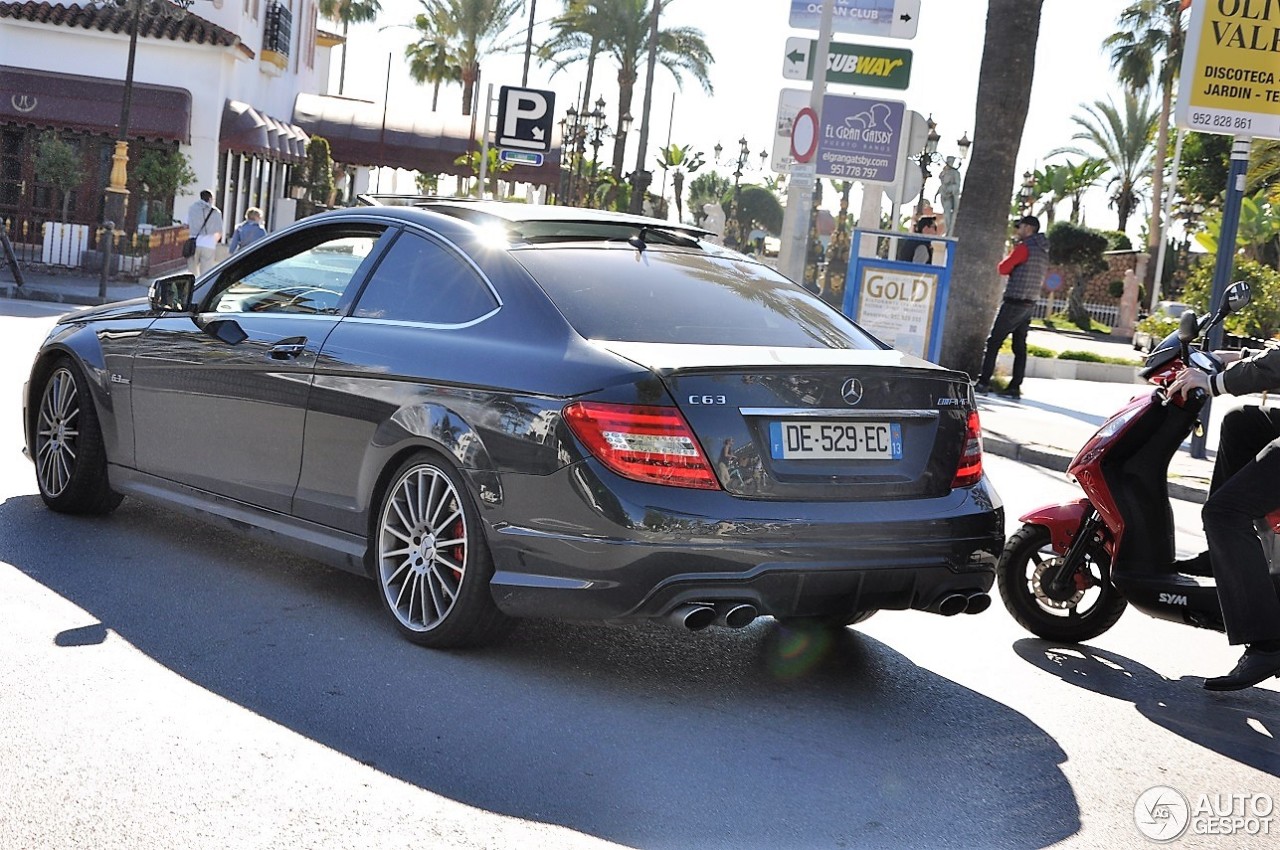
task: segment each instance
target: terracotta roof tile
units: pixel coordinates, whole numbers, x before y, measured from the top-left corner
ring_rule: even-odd
[[[106,5],[102,6],[53,4],[46,2],[4,2],[0,0],[0,18],[125,34],[129,32],[131,15],[128,6]],[[153,0],[143,6],[138,36],[218,46],[232,46],[241,41],[237,35],[189,11],[178,19],[150,11],[153,6],[161,5],[174,9],[179,8],[166,0]]]

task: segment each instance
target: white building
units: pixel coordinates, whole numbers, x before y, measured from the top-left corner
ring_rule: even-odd
[[[291,121],[298,94],[319,94],[327,88],[330,49],[342,39],[319,29],[317,0],[195,0],[186,11],[168,0],[68,5],[0,0],[0,217],[37,221],[60,217],[61,199],[34,178],[35,140],[45,128],[56,128],[82,151],[87,177],[74,196],[69,219],[90,225],[101,220],[114,143],[119,134],[134,10],[139,9],[129,123],[130,165],[148,149],[178,150],[187,155],[198,179],[186,194],[173,199],[172,217],[181,221],[201,188],[213,191],[230,230],[250,205],[263,208],[271,225],[292,221],[292,204],[286,203],[288,170],[304,159],[307,134]],[[145,196],[130,168],[128,230],[135,224]],[[151,199],[166,206],[170,199]]]

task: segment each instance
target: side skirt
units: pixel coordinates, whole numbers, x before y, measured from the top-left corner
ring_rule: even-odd
[[[275,512],[265,510],[198,489],[117,465],[109,465],[109,475],[112,488],[123,494],[182,513],[208,523],[235,531],[265,543],[317,560],[341,570],[368,577],[364,561],[366,538]]]

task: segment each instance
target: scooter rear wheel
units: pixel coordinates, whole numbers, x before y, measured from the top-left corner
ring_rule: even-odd
[[[1016,621],[1030,632],[1044,639],[1078,643],[1101,635],[1114,625],[1127,607],[1127,601],[1110,580],[1110,557],[1101,544],[1090,545],[1069,587],[1063,589],[1048,587],[1040,580],[1061,563],[1062,556],[1052,550],[1050,532],[1045,526],[1028,524],[1008,539],[997,566],[997,580],[1000,594],[1006,608]]]

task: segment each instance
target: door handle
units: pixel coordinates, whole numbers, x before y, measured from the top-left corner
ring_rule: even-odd
[[[306,337],[291,337],[280,341],[269,349],[268,356],[273,359],[278,360],[297,358],[306,352]]]

